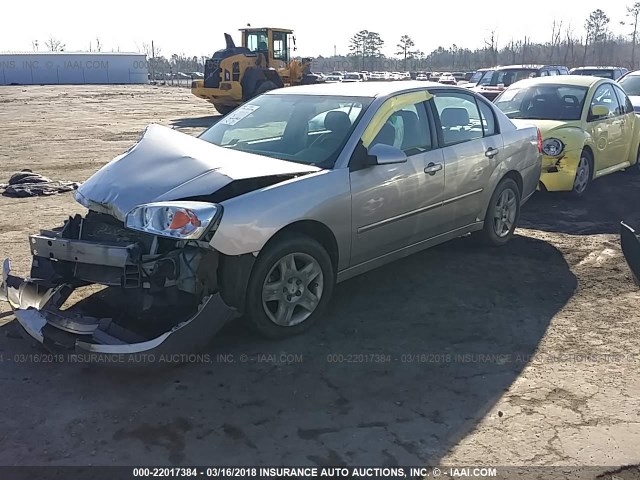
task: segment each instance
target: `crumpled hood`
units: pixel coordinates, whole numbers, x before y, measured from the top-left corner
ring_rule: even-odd
[[[316,172],[320,168],[223,148],[164,126],[152,124],[147,127],[141,140],[129,150],[104,166],[79,187],[75,194],[75,199],[89,209],[110,214],[122,221],[131,209],[141,204],[158,201],[166,201],[211,194],[235,180],[276,175],[298,174]]]

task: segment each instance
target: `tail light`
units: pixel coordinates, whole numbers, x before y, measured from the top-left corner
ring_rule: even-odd
[[[543,141],[541,132],[539,128],[537,130],[538,148],[539,153],[542,154],[543,152]]]

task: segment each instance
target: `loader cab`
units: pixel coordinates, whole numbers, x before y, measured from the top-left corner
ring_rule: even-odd
[[[285,66],[289,63],[290,55],[290,43],[292,43],[293,30],[270,28],[248,28],[246,29],[241,29],[242,35],[242,46],[254,53],[259,54],[263,54],[267,60],[269,67],[281,68]]]

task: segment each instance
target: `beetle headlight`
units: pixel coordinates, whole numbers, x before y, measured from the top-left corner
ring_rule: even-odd
[[[545,154],[549,156],[559,156],[563,152],[565,145],[561,140],[554,138],[550,138],[545,140],[544,140],[542,145],[542,149]]]
[[[125,227],[152,234],[176,239],[193,240],[201,238],[208,229],[217,219],[221,213],[221,206],[211,203],[187,201],[180,202],[159,202],[140,205],[131,210],[125,217]]]

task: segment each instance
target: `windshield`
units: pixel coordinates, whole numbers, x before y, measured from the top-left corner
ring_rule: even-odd
[[[348,74],[343,78],[348,79],[356,79],[356,80],[360,78],[361,77],[357,74]]]
[[[470,83],[476,83],[476,85],[485,74],[490,74],[493,72],[491,71],[478,71],[473,74],[469,80]]]
[[[506,114],[509,118],[516,119],[559,120],[569,121],[580,119],[585,99],[588,89],[584,87],[553,85],[538,85],[525,88],[512,87],[503,92],[495,101],[496,106]]]
[[[537,75],[537,71],[532,69],[504,69],[506,70],[488,71],[485,74],[478,83],[479,86],[494,86],[503,85],[507,87],[520,80],[538,76]]]
[[[342,148],[359,119],[371,102],[372,98],[310,95],[285,95],[271,94],[260,96],[237,108],[203,133],[200,138],[221,147],[248,152],[269,157],[328,168],[332,167]]]
[[[618,82],[626,93],[630,96],[640,96],[640,75],[628,75]]]
[[[591,76],[612,79],[614,78],[613,70],[595,69],[581,69],[573,72],[574,75]]]

